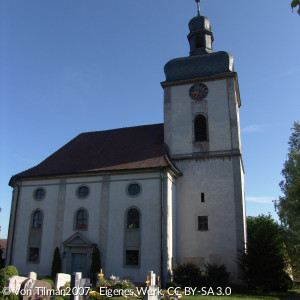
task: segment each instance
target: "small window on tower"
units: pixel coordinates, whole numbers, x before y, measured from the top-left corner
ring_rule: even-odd
[[[198,216],[198,230],[201,231],[208,231],[208,216]]]
[[[204,195],[204,193],[201,193],[201,202],[205,202]]]
[[[201,36],[197,36],[196,39],[196,48],[203,48],[204,46],[203,37]]]

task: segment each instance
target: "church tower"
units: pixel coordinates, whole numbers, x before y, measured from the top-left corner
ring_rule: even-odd
[[[190,47],[190,56],[171,60],[165,66],[166,81],[161,83],[164,90],[164,139],[172,162],[183,173],[176,183],[176,220],[174,230],[174,251],[173,264],[192,261],[202,267],[206,264],[224,264],[231,275],[233,281],[237,281],[239,277],[236,261],[237,250],[243,249],[246,240],[245,219],[244,174],[241,150],[239,111],[241,105],[237,75],[234,69],[232,56],[226,52],[213,52],[212,44],[214,39],[209,19],[200,15],[200,8],[198,15],[190,20],[188,39]]]

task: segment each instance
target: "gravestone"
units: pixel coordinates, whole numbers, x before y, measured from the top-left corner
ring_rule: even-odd
[[[58,290],[59,288],[64,286],[67,282],[71,282],[71,275],[69,274],[62,273],[58,273],[56,274],[55,285],[55,289]]]
[[[21,285],[21,287],[19,295],[19,300],[29,300],[43,297],[44,298],[48,297],[49,298],[51,291],[51,284],[47,282],[40,280],[35,280],[31,278],[27,278]]]
[[[29,272],[28,277],[29,278],[34,279],[32,280],[37,280],[37,274],[34,272]]]
[[[76,290],[73,288],[79,288],[80,280],[82,276],[82,273],[80,272],[74,272],[71,276],[71,291],[72,291]],[[74,294],[76,293],[71,293],[70,300],[79,300],[79,295]]]
[[[148,274],[146,283],[147,285],[147,293],[143,296],[143,300],[160,300],[160,290],[156,280],[156,275],[153,271],[149,271]]]
[[[8,289],[10,293],[18,294],[21,287],[21,285],[27,278],[28,277],[16,276],[11,276],[7,281],[6,286]]]
[[[153,271],[149,271],[150,285],[151,286],[156,286],[156,275]]]
[[[80,278],[82,277],[82,273],[80,272],[74,272],[71,276],[71,293],[70,300],[83,300],[84,298],[88,298],[89,293],[87,288],[91,287],[90,286],[90,279],[88,278]]]

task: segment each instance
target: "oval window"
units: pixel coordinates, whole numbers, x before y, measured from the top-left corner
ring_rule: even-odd
[[[86,186],[81,186],[80,188],[79,186],[77,193],[79,198],[86,198],[88,196],[89,192],[89,188]]]
[[[139,194],[141,190],[141,188],[139,184],[135,183],[131,184],[128,187],[128,194],[131,196],[135,196]]]
[[[36,190],[34,194],[34,198],[37,200],[42,200],[45,196],[45,190],[43,188],[40,188],[36,189]]]

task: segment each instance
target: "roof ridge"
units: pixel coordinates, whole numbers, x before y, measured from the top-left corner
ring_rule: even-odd
[[[154,124],[150,124],[140,125],[124,127],[111,129],[102,130],[92,131],[83,132],[77,135],[78,136],[91,133],[108,132],[113,131],[129,129],[137,128],[142,127],[147,127],[154,126],[163,125],[163,123],[158,123]]]

